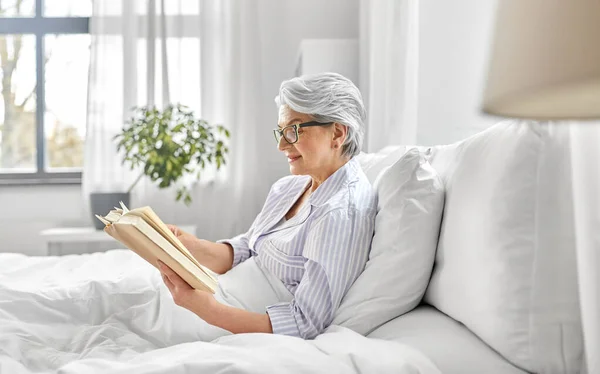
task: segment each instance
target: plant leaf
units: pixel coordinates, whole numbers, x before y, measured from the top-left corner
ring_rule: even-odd
[[[165,188],[178,181],[185,175],[193,175],[198,181],[201,177],[200,170],[204,170],[209,164],[214,164],[218,171],[226,162],[229,149],[223,140],[230,137],[230,132],[222,125],[211,126],[207,121],[195,117],[193,111],[181,103],[167,105],[162,111],[155,106],[143,106],[131,108],[131,117],[123,125],[121,132],[113,136],[117,152],[121,155],[122,164],[128,166],[132,170],[142,167],[144,174],[153,181],[158,183],[158,188]],[[176,202],[181,200],[188,205],[192,202],[191,195],[187,188],[183,187],[176,192]]]

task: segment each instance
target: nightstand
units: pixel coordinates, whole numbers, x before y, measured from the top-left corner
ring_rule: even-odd
[[[59,228],[46,229],[40,232],[40,236],[44,239],[47,250],[47,255],[52,256],[71,254],[78,254],[95,252],[117,248],[125,248],[125,246],[117,241],[102,230],[97,230],[92,227],[65,227]],[[179,225],[182,230],[190,233],[196,235],[196,225]]]

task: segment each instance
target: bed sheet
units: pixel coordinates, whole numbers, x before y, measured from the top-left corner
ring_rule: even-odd
[[[33,257],[17,254],[0,254],[0,373],[84,373],[91,372],[114,373],[283,373],[439,373],[434,364],[418,350],[399,343],[367,338],[341,327],[333,326],[314,340],[305,341],[299,338],[268,334],[219,335],[217,330],[212,341],[199,341],[194,326],[205,323],[192,313],[174,304],[157,271],[129,250],[114,250],[109,252],[57,257]]]

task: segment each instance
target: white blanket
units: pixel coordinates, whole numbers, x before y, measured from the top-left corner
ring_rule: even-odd
[[[24,373],[41,372],[84,373],[92,372],[111,373],[283,373],[440,373],[421,352],[398,343],[366,338],[342,327],[332,326],[323,334],[309,341],[291,337],[268,334],[246,334],[232,335],[206,323],[192,313],[175,305],[156,270],[132,252],[125,250],[116,250],[88,255],[56,257],[31,257],[15,254],[0,254],[0,373]]]

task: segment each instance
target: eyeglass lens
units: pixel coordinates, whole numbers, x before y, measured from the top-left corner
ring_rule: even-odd
[[[288,127],[283,130],[283,134],[286,139],[289,143],[295,143],[297,140],[296,132],[294,127]]]

